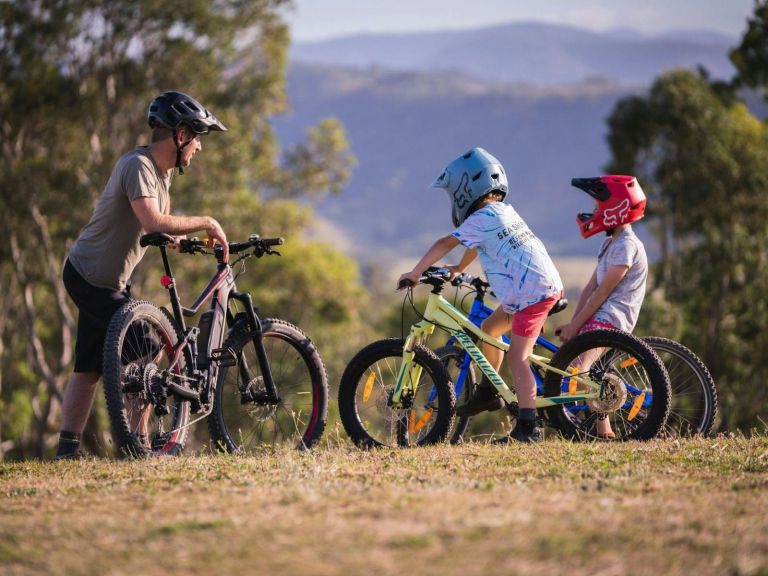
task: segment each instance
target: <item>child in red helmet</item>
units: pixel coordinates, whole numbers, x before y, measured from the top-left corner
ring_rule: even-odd
[[[587,238],[604,231],[607,237],[599,249],[597,265],[587,285],[582,291],[572,320],[556,329],[556,333],[563,343],[578,334],[592,329],[611,328],[631,332],[635,326],[645,294],[648,264],[644,246],[632,229],[631,223],[643,218],[646,205],[646,197],[634,176],[609,175],[598,178],[577,178],[572,180],[572,185],[581,189],[595,199],[595,213],[577,215],[577,223],[583,237]],[[600,412],[596,419],[597,436],[608,439],[615,438],[608,415]],[[585,369],[595,361],[595,358],[582,358],[582,368]]]

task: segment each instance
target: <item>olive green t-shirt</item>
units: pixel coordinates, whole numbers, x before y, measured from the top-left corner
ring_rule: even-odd
[[[69,252],[69,260],[77,271],[86,281],[94,286],[116,290],[124,289],[134,269],[147,250],[139,245],[140,237],[145,233],[131,206],[132,201],[140,197],[157,198],[159,212],[165,212],[169,202],[169,191],[173,170],[164,175],[151,156],[147,147],[140,147],[120,157],[88,223],[83,229]]]

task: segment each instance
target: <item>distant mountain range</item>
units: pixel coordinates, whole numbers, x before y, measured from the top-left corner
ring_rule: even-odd
[[[601,34],[566,27],[537,24],[516,24],[481,30],[425,34],[361,36],[294,45],[286,88],[292,111],[272,122],[284,146],[303,139],[305,128],[328,116],[338,117],[346,127],[352,151],[359,158],[350,183],[341,196],[324,199],[315,205],[325,239],[344,247],[362,262],[420,255],[439,235],[451,232],[449,199],[444,192],[427,187],[448,162],[475,145],[484,147],[501,160],[509,175],[511,191],[508,198],[555,256],[593,256],[601,239],[581,240],[574,220],[577,212],[591,210],[591,199],[569,184],[572,177],[599,176],[609,160],[605,120],[619,99],[645,89],[661,72],[674,66],[703,64],[715,78],[731,76],[726,51],[737,41],[715,33],[689,33],[647,37],[627,30]]]
[[[736,45],[738,40],[714,31],[701,30],[670,32],[652,36],[628,29],[597,32],[571,27],[540,23],[512,23],[499,26],[462,31],[396,34],[366,34],[314,42],[298,42],[292,46],[291,61],[329,64],[364,68],[375,66],[391,69],[417,71],[460,71],[482,81],[546,85],[574,83],[596,78],[602,78],[625,85],[649,84],[661,71],[676,67],[695,67],[702,64],[714,78],[730,78],[734,71],[727,57],[728,50]]]

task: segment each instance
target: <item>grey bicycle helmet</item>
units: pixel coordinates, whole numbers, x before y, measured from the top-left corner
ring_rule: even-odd
[[[153,128],[159,125],[175,131],[183,125],[188,126],[195,134],[206,134],[211,130],[227,131],[226,127],[210,112],[195,99],[184,93],[173,91],[168,91],[158,96],[150,103],[148,111],[148,124]]]
[[[492,192],[500,192],[503,200],[508,191],[508,181],[503,167],[497,159],[482,148],[477,147],[470,150],[447,165],[440,176],[432,183],[431,187],[444,189],[452,200],[452,219],[454,226],[458,227],[466,220],[474,204],[481,198]]]

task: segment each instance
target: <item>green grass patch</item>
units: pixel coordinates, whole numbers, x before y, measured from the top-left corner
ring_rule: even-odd
[[[768,570],[768,439],[764,436],[722,436],[711,439],[618,443],[578,444],[553,439],[536,446],[476,444],[362,452],[337,436],[315,450],[267,449],[252,457],[189,455],[182,458],[120,461],[92,459],[78,462],[29,462],[0,464],[0,573],[51,574],[166,573],[374,574],[383,576],[414,572],[424,575],[545,573],[594,574],[759,574]]]

